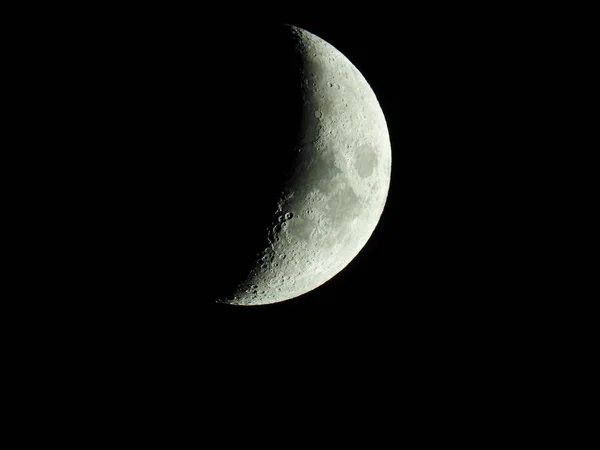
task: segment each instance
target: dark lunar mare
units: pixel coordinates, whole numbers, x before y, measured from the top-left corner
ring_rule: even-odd
[[[292,50],[291,37],[285,25],[225,23],[208,31],[174,24],[140,25],[90,38],[80,43],[82,56],[77,79],[81,114],[76,127],[80,142],[77,165],[81,176],[80,195],[84,210],[78,229],[96,267],[85,276],[87,292],[117,303],[121,309],[158,312],[178,303],[186,311],[190,302],[208,303],[230,293],[254,265],[257,254],[265,247],[266,233],[289,173],[294,166],[293,156],[298,137],[302,105],[299,55]]]

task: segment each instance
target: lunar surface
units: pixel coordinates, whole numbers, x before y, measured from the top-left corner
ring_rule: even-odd
[[[281,142],[278,150],[290,164],[279,173],[277,195],[272,199],[271,214],[261,225],[264,237],[251,258],[247,273],[234,282],[235,287],[218,298],[216,302],[237,305],[262,305],[280,302],[303,295],[325,283],[346,267],[364,247],[377,225],[386,203],[391,173],[391,148],[385,118],[375,94],[361,73],[341,52],[325,41],[307,31],[291,26],[285,26],[288,41],[286,49],[297,66],[297,88],[300,109],[297,117],[289,116],[297,130],[295,142]],[[247,217],[248,224],[255,218]]]

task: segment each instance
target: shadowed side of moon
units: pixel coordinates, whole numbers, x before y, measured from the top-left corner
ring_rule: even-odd
[[[224,98],[217,104],[214,117],[221,125],[215,130],[208,130],[209,133],[221,133],[210,140],[217,143],[217,147],[206,151],[215,153],[208,158],[211,163],[208,176],[212,180],[208,192],[196,198],[196,204],[202,204],[207,200],[211,206],[205,220],[210,233],[205,234],[200,227],[199,233],[211,241],[202,253],[208,256],[205,261],[218,272],[201,287],[201,292],[214,300],[232,296],[256,265],[264,249],[270,245],[268,231],[273,226],[272,222],[285,184],[297,164],[294,152],[300,131],[303,108],[301,89],[301,61],[299,55],[291,51],[292,39],[287,29],[282,26],[263,26],[260,30],[238,29],[236,33],[243,31],[244,37],[232,46],[231,51],[215,56],[220,65],[216,91],[225,93]],[[199,175],[204,171],[203,165]]]

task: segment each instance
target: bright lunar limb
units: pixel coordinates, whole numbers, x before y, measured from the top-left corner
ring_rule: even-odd
[[[325,41],[305,30],[288,26],[294,44],[290,51],[297,52],[301,59],[303,114],[300,134],[296,147],[281,150],[294,153],[295,168],[284,186],[269,227],[265,232],[268,238],[263,252],[257,256],[254,267],[232,295],[218,300],[218,302],[239,305],[262,305],[280,302],[300,296],[324,284],[347,266],[363,248],[371,236],[382,214],[389,190],[391,170],[391,146],[385,118],[375,94],[361,73],[341,52]]]

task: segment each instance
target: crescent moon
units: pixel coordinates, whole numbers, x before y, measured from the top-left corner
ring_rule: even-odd
[[[253,269],[239,284],[231,296],[220,298],[217,302],[238,305],[262,305],[282,302],[305,294],[321,286],[345,268],[365,246],[380,220],[386,201],[390,184],[392,155],[388,129],[384,115],[375,93],[359,70],[339,51],[324,40],[305,30],[288,25],[294,51],[301,61],[303,109],[300,134],[296,147],[288,150],[294,152],[294,168],[282,189],[269,227],[265,232],[268,244],[256,258]]]

